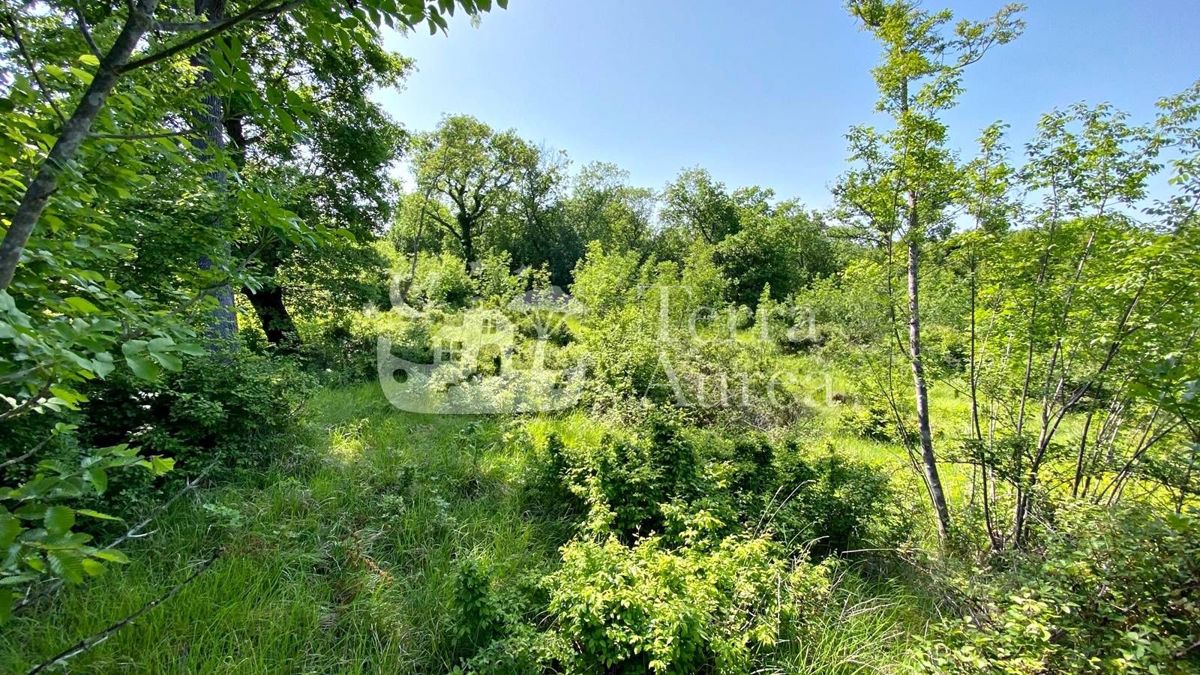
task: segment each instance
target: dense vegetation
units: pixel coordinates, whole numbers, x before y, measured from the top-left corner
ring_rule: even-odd
[[[832,209],[816,212],[760,186],[731,188],[696,166],[659,190],[635,186],[617,165],[585,164],[461,114],[424,133],[404,129],[370,97],[374,89],[403,82],[413,64],[381,47],[381,28],[445,30],[449,14],[490,12],[489,0],[166,2],[52,1],[3,5],[0,152],[0,662],[4,671],[277,672],[1200,672],[1200,85],[1161,100],[1156,118],[1137,121],[1105,104],[1048,111],[1021,150],[1010,148],[1003,123],[983,129],[972,157],[950,148],[944,121],[974,63],[1001,56],[1023,27],[1018,5],[976,23],[899,0],[850,0],[849,14],[882,48],[875,76],[885,127],[853,126]],[[416,186],[405,194],[388,176],[397,159],[410,163]]]

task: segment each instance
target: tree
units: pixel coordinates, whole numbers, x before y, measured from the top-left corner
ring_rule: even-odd
[[[124,19],[117,19],[115,7],[106,3],[96,10],[121,26],[106,51],[101,50],[87,21],[88,11],[70,3],[49,5],[48,11],[76,24],[88,48],[85,61],[96,67],[71,114],[63,118],[62,128],[17,205],[0,247],[0,289],[9,288],[26,245],[50,199],[57,191],[60,181],[74,164],[78,151],[117,85],[132,72],[146,67],[159,67],[203,45],[218,36],[248,22],[269,20],[294,10],[308,27],[310,39],[327,44],[355,38],[353,28],[363,21],[377,26],[384,18],[410,26],[427,21],[433,30],[446,25],[442,12],[452,11],[456,2],[469,12],[477,12],[476,0],[443,0],[386,6],[371,3],[369,12],[356,13],[334,4],[305,4],[298,0],[265,0],[245,7],[225,18],[196,22],[174,23],[162,20],[182,13],[178,8],[160,4],[158,0],[140,0],[128,3]],[[152,31],[164,31],[187,36],[164,44],[145,38]],[[10,15],[9,20],[14,26],[16,20]]]
[[[597,240],[608,251],[649,250],[652,238],[651,223],[656,200],[653,190],[628,185],[629,173],[610,163],[594,162],[583,166],[575,177],[571,195],[565,205],[568,219],[584,245]]]
[[[182,368],[184,356],[199,356],[194,329],[214,307],[212,290],[254,278],[253,258],[232,256],[239,229],[259,231],[296,245],[319,243],[328,233],[308,225],[282,204],[265,180],[241,179],[224,143],[226,104],[240,95],[253,100],[257,90],[245,86],[252,72],[241,46],[287,13],[317,52],[368,41],[381,24],[445,28],[444,14],[459,6],[472,14],[491,6],[487,0],[341,4],[299,0],[263,1],[236,4],[85,1],[7,5],[0,11],[4,114],[0,116],[0,157],[7,180],[0,182],[0,222],[5,223],[0,259],[0,421],[4,426],[5,465],[28,465],[32,477],[0,494],[0,538],[10,554],[0,569],[0,619],[6,618],[15,594],[48,575],[76,583],[124,556],[86,544],[89,536],[75,529],[76,515],[104,519],[104,514],[75,507],[85,491],[105,492],[112,469],[141,465],[157,475],[171,469],[170,459],[141,456],[131,447],[78,448],[75,428],[62,414],[87,402],[88,385],[123,366],[142,382]],[[295,132],[310,106],[267,79],[264,125]],[[40,460],[64,448],[77,452],[79,462]],[[11,514],[18,509],[37,518],[21,520]],[[206,255],[208,270],[196,265]]]
[[[387,170],[401,152],[407,135],[369,96],[376,87],[398,85],[410,71],[412,62],[382,48],[379,37],[364,33],[359,40],[331,48],[313,44],[296,21],[284,16],[241,46],[250,72],[233,74],[242,88],[225,91],[229,109],[223,121],[240,179],[258,181],[284,197],[284,205],[310,226],[345,233],[345,237],[329,238],[318,246],[288,241],[263,228],[243,227],[235,252],[240,259],[255,258],[254,277],[242,287],[270,343],[286,351],[298,342],[297,330],[287,305],[303,301],[300,291],[311,292],[307,285],[288,287],[283,283],[288,268],[322,268],[323,274],[312,281],[343,294],[342,302],[368,302],[364,296],[344,296],[366,255],[367,244],[392,219],[396,192]],[[257,103],[270,95],[283,102],[302,105],[306,115],[296,121],[297,130],[281,128],[274,123],[272,110]]]
[[[739,226],[736,208],[723,183],[714,180],[707,170],[697,167],[685,170],[664,189],[661,218],[668,226],[681,229],[694,236],[699,235],[707,244],[716,244],[729,235],[737,231]]]
[[[1018,5],[1007,5],[986,23],[960,21],[949,35],[945,28],[952,18],[950,11],[930,13],[905,0],[850,0],[849,10],[883,46],[883,59],[873,72],[880,94],[878,108],[892,118],[893,128],[881,134],[868,127],[856,127],[849,133],[853,159],[859,166],[844,177],[835,192],[847,218],[861,222],[872,238],[890,253],[898,243],[905,252],[907,285],[907,358],[911,366],[924,480],[932,502],[940,535],[945,536],[950,526],[950,516],[934,453],[928,405],[928,389],[922,352],[920,298],[920,257],[925,241],[948,228],[945,210],[953,202],[959,170],[945,144],[946,128],[937,115],[956,104],[964,69],[981,59],[991,47],[1011,41],[1022,31]]]
[[[1130,125],[1125,115],[1106,106],[1077,106],[1043,115],[1018,178],[1040,199],[1026,207],[1030,227],[1007,235],[993,250],[994,262],[980,273],[980,302],[973,309],[980,323],[990,326],[990,337],[971,341],[980,387],[971,394],[987,415],[987,434],[977,433],[976,452],[986,476],[994,475],[1008,487],[1008,495],[994,485],[983,493],[987,510],[998,494],[1013,506],[1008,527],[988,521],[992,545],[1018,547],[1027,542],[1030,518],[1044,502],[1043,470],[1054,460],[1073,461],[1072,497],[1112,501],[1154,447],[1169,440],[1186,419],[1171,412],[1175,407],[1195,355],[1195,327],[1192,319],[1198,288],[1190,270],[1196,263],[1197,243],[1189,218],[1160,225],[1157,231],[1141,226],[1129,215],[1145,197],[1148,177],[1158,169],[1154,159],[1165,141],[1149,128]],[[1060,441],[1068,416],[1082,415],[1082,428],[1069,456]]]
[[[497,132],[473,117],[460,115],[445,117],[436,130],[419,137],[413,159],[418,191],[427,191],[430,197],[443,203],[450,212],[453,219],[448,220],[436,209],[428,209],[425,213],[458,243],[468,269],[477,259],[480,240],[489,226],[496,222],[498,214],[514,197],[513,189],[523,168],[536,163],[536,151],[511,131]]]
[[[569,285],[573,268],[583,253],[583,242],[568,221],[564,204],[569,162],[565,153],[544,147],[534,147],[524,163],[518,166],[512,197],[503,207],[498,224],[487,237],[489,249],[507,251],[512,255],[511,264],[516,269],[545,267],[550,271],[552,282],[562,288]]]
[[[769,285],[772,298],[782,301],[818,278],[834,273],[836,264],[833,248],[820,220],[793,201],[771,204],[772,192],[755,187],[738,190],[735,195],[742,205],[738,207],[739,230],[726,237],[715,248],[715,261],[729,280],[730,300],[754,307],[764,287]]]

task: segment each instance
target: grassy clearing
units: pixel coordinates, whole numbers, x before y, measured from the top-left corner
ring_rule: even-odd
[[[513,485],[525,458],[500,453],[500,430],[495,421],[458,417],[429,417],[399,413],[389,406],[374,384],[324,391],[311,402],[315,419],[296,458],[272,469],[258,486],[239,484],[199,492],[160,516],[158,532],[128,549],[133,562],[84,588],[69,588],[15,619],[0,638],[0,671],[22,671],[128,614],[186,577],[191,566],[221,546],[224,553],[206,573],[169,601],[72,662],[72,669],[102,672],[432,672],[448,670],[447,629],[456,557],[469,552],[510,577],[546,569],[557,561],[557,546],[567,535],[557,523],[536,521],[522,514]]]
[[[569,524],[526,512],[519,485],[529,457],[518,443],[505,443],[505,419],[415,415],[393,410],[374,384],[321,390],[310,403],[309,423],[298,436],[297,452],[271,466],[264,477],[196,492],[157,518],[157,532],[129,548],[132,563],[83,588],[68,588],[17,617],[0,638],[0,665],[4,671],[23,671],[129,614],[184,579],[195,565],[219,548],[223,554],[210,569],[171,600],[71,662],[72,670],[100,672],[445,672],[457,664],[451,641],[456,560],[468,555],[485,564],[495,578],[515,581],[540,577],[559,566],[558,548],[572,535]],[[795,651],[787,672],[888,672],[899,666],[914,634],[920,634],[935,611],[918,584],[899,571],[858,570],[852,556],[837,585],[836,598],[810,641]],[[837,429],[840,404],[817,403],[810,418],[793,430],[842,453],[886,470],[900,489],[913,492],[913,509],[929,509],[902,445],[861,438]],[[554,432],[569,446],[595,445],[611,427],[576,410],[556,416],[526,419],[525,428],[537,446]],[[967,403],[948,388],[936,389],[932,404],[943,419],[963,419]],[[969,471],[946,464],[943,475],[953,503],[963,503],[970,485]],[[826,380],[838,394],[851,388],[844,376],[834,372]],[[959,432],[945,429],[943,443]]]

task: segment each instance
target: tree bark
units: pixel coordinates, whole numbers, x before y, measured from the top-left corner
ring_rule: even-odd
[[[79,148],[120,77],[122,69],[151,25],[158,0],[138,0],[130,3],[130,10],[121,31],[113,45],[101,60],[97,72],[74,110],[20,201],[0,247],[0,290],[7,289],[12,281],[22,253],[51,196],[57,191],[61,175],[74,160]]]
[[[214,93],[205,94],[203,111],[198,127],[204,134],[194,143],[200,155],[211,154],[208,148],[224,149],[226,145],[224,127],[224,106],[220,98]],[[208,330],[210,337],[219,342],[227,342],[235,337],[237,330],[237,319],[232,284],[227,282],[210,291],[217,302],[217,307],[211,315]],[[203,21],[217,21],[225,18],[225,0],[195,0],[194,9],[197,18]],[[224,195],[228,182],[226,171],[218,168],[209,173],[208,179],[217,195]],[[207,49],[191,59],[194,64],[204,68],[202,83],[210,83],[213,79],[208,67],[211,60]],[[220,209],[212,217],[211,227],[218,229],[227,229],[227,219]],[[204,253],[197,262],[201,270],[209,270],[213,267],[212,258]]]
[[[950,519],[946,500],[938,469],[933,446],[928,405],[928,395],[921,350],[919,303],[919,242],[911,226],[907,246],[907,273],[909,308],[909,354],[913,376],[923,467],[936,517],[939,536],[944,539],[949,531]],[[917,219],[914,209],[910,214],[910,226]]]
[[[459,227],[461,232],[460,241],[463,251],[466,270],[470,272],[475,261],[474,232],[474,224],[471,220],[466,220],[459,218]]]
[[[244,287],[243,291],[254,309],[269,343],[284,352],[293,352],[297,344],[297,332],[295,324],[287,309],[283,299],[283,289],[275,286],[256,291]]]

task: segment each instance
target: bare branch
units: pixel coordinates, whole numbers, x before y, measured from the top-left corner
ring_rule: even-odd
[[[132,623],[141,616],[170,599],[197,578],[213,564],[222,553],[219,549],[208,558],[199,564],[189,576],[162,595],[150,601],[134,612],[99,632],[85,638],[58,654],[32,668],[28,673],[32,675],[63,664],[71,658],[83,653],[105,641],[119,630]]]

